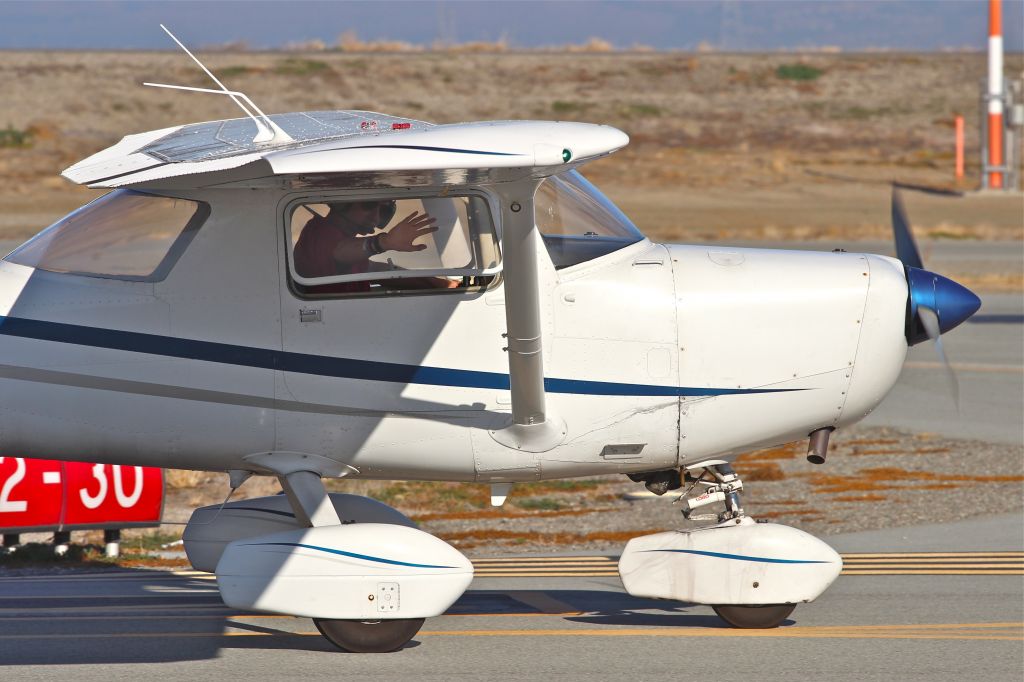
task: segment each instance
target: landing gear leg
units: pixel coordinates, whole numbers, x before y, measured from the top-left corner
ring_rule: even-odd
[[[384,619],[373,621],[313,618],[313,622],[322,635],[340,649],[355,653],[384,653],[398,650],[414,637],[424,623],[424,618],[400,619]],[[319,475],[305,470],[279,476],[279,480],[298,520],[310,527],[337,525],[341,522]]]
[[[689,520],[716,520],[719,524],[732,523],[740,523],[745,514],[739,494],[744,484],[729,464],[707,466],[702,474],[695,478],[687,474],[688,481],[692,483],[687,493],[699,485],[705,488],[704,492],[696,497],[683,500],[683,516]],[[739,605],[711,605],[716,614],[732,627],[747,629],[768,629],[777,627],[788,618],[795,608],[796,604]],[[719,502],[724,504],[725,510],[717,514],[693,514],[694,509]]]
[[[687,471],[687,481],[691,484],[683,495],[683,498],[698,486],[702,486],[705,491],[693,498],[682,499],[682,515],[688,520],[716,520],[720,523],[745,516],[741,503],[739,494],[743,487],[743,483],[729,464],[719,464],[706,467],[700,476],[694,477]],[[715,514],[694,515],[694,510],[698,508],[716,503],[724,503],[725,511]]]
[[[340,525],[341,521],[328,495],[322,479],[319,474],[309,471],[298,471],[277,477],[299,522],[308,527]]]

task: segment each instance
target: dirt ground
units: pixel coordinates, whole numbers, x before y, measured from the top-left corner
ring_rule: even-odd
[[[436,122],[510,118],[559,119],[607,123],[625,130],[633,141],[625,150],[588,166],[585,171],[653,239],[668,241],[886,238],[889,234],[889,182],[895,181],[969,190],[978,186],[978,91],[985,67],[984,54],[827,54],[545,53],[457,54],[427,53],[211,53],[202,57],[229,86],[246,92],[267,112],[345,108],[373,110]],[[169,52],[0,52],[0,127],[0,181],[0,240],[27,237],[96,194],[59,178],[60,170],[132,132],[238,115],[226,98],[143,87],[143,80],[206,87],[206,77],[182,54]],[[1020,194],[975,196],[960,199],[916,194],[907,199],[917,233],[923,238],[1024,239],[1024,206]],[[967,178],[954,182],[953,116],[966,117]],[[1006,75],[1020,77],[1024,56],[1007,55]]]
[[[269,113],[324,109],[367,109],[436,122],[511,118],[578,120],[612,124],[631,135],[630,147],[583,169],[652,239],[674,242],[887,239],[890,235],[889,195],[891,181],[970,191],[979,185],[978,93],[985,70],[985,54],[689,54],[675,53],[505,54],[211,53],[202,58],[232,88],[244,91]],[[204,76],[180,53],[0,52],[0,182],[0,240],[24,239],[97,194],[59,178],[59,171],[130,133],[238,115],[224,98],[141,87],[144,80],[209,88]],[[813,468],[792,447],[749,456],[737,466],[747,477],[751,511],[821,534],[944,519],[1021,507],[1020,453],[980,443],[936,442],[928,436],[868,430],[836,441],[837,452],[824,467]],[[626,501],[621,494],[641,487],[621,477],[518,487],[506,509],[489,510],[484,485],[347,482],[338,489],[377,496],[420,519],[426,528],[472,551],[545,549],[554,543],[595,550],[613,549],[625,537],[677,525],[678,515],[665,500]],[[919,239],[1023,240],[1024,204],[1021,193],[969,193],[961,198],[910,192],[904,199]],[[184,522],[194,506],[219,502],[227,491],[223,475],[170,471],[166,519]],[[953,477],[956,452],[986,453],[998,481]],[[967,178],[958,183],[953,176],[953,118],[959,113],[966,119]],[[1022,291],[1021,272],[987,272],[979,291]],[[240,492],[246,497],[277,492],[275,481],[256,478]],[[1006,76],[1020,77],[1024,56],[1007,55]]]

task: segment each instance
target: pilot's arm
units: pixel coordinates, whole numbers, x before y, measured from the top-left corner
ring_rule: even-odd
[[[336,246],[333,255],[336,261],[349,267],[359,260],[369,261],[369,270],[377,269],[374,262],[368,260],[372,256],[390,251],[413,252],[426,249],[428,245],[415,243],[419,238],[437,231],[436,219],[426,213],[412,212],[388,231],[376,235],[344,241]],[[402,288],[455,288],[458,283],[444,278],[409,278],[396,285]]]
[[[347,266],[388,251],[410,252],[423,250],[427,248],[426,244],[414,244],[415,240],[423,236],[437,231],[436,220],[428,214],[415,212],[405,218],[388,231],[372,236],[342,240],[335,246],[332,256],[338,262]]]

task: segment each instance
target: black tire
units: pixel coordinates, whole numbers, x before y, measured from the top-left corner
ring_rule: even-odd
[[[426,619],[394,619],[371,621],[328,619],[313,619],[313,622],[322,635],[340,649],[354,653],[384,653],[398,650],[416,635]]]
[[[718,616],[732,627],[746,629],[768,629],[777,627],[792,613],[796,606],[795,604],[777,604],[773,605],[743,606],[739,605],[717,605],[712,607]]]

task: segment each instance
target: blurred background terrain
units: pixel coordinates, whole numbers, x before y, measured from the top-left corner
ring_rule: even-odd
[[[630,134],[629,147],[582,170],[656,241],[810,246],[824,250],[863,241],[865,250],[891,252],[890,189],[892,181],[966,192],[961,197],[909,192],[904,198],[926,260],[940,244],[990,244],[1014,257],[967,259],[941,271],[985,295],[1022,296],[1024,201],[1020,192],[979,193],[979,85],[986,71],[983,52],[745,52],[620,50],[598,39],[564,50],[514,50],[499,41],[414,49],[403,43],[362,42],[352,33],[339,49],[306,44],[290,50],[255,51],[231,45],[199,55],[230,88],[244,91],[268,113],[326,109],[364,109],[440,123],[492,119],[552,119],[608,123]],[[0,245],[11,247],[100,193],[62,180],[59,171],[129,134],[192,122],[237,117],[225,99],[142,87],[143,80],[209,88],[207,78],[179,52],[0,50]],[[931,434],[866,425],[844,435],[826,472],[807,465],[798,445],[747,455],[736,464],[748,483],[754,513],[823,534],[947,519],[1021,508],[1022,460],[1019,445],[955,440]],[[471,549],[538,551],[555,546],[614,551],[627,537],[673,525],[667,501],[627,501],[622,495],[640,487],[620,477],[523,485],[501,511],[488,509],[485,486],[399,482],[341,482],[336,489],[374,496],[423,521],[425,529]],[[226,475],[170,471],[166,520],[184,522],[192,508],[224,499]],[[954,180],[953,120],[957,114],[966,118],[967,177]],[[238,494],[243,497],[277,492],[276,481],[254,477]],[[1021,78],[1024,56],[1007,54],[1006,77]],[[952,475],[967,450],[972,453],[972,474]]]
[[[216,52],[203,55],[209,67],[233,88],[245,91],[268,113],[325,109],[365,109],[441,123],[493,119],[557,119],[607,123],[628,132],[632,143],[624,150],[584,170],[652,239],[671,242],[769,240],[888,240],[890,235],[889,182],[894,181],[965,190],[979,186],[979,84],[986,67],[983,53],[877,54],[736,54],[617,51],[596,42],[576,52],[477,52],[487,45],[430,51]],[[0,51],[0,180],[0,241],[24,239],[97,194],[59,178],[62,169],[132,133],[196,121],[236,117],[236,110],[225,98],[142,87],[143,80],[207,87],[210,82],[183,54],[171,52],[72,52]],[[1024,234],[1024,207],[1019,194],[1005,193],[952,198],[916,193],[907,196],[909,213],[920,238],[1020,241]],[[954,182],[954,115],[965,117],[967,167],[964,182]],[[991,289],[1019,290],[1022,278],[1007,271],[982,283]],[[1024,57],[1013,53],[1006,58],[1007,77],[1021,77]]]

